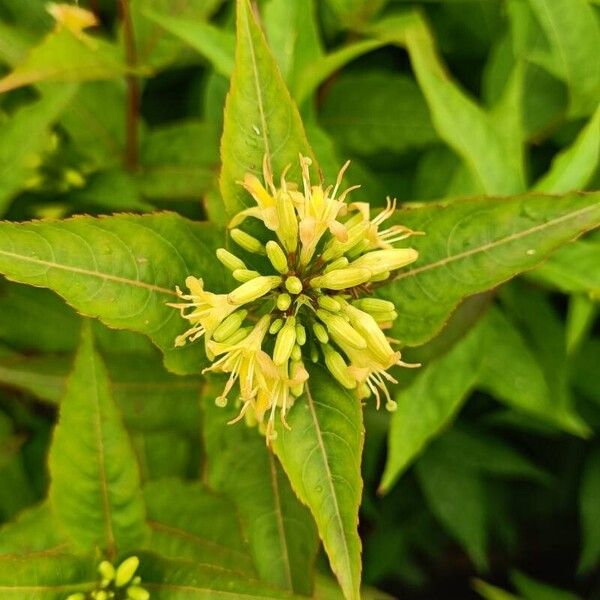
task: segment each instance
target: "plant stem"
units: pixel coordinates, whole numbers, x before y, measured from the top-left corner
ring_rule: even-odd
[[[127,92],[126,129],[126,147],[124,161],[126,170],[134,171],[137,167],[138,163],[138,125],[140,98],[139,80],[131,72],[126,76]],[[137,61],[137,56],[133,26],[130,13],[128,0],[119,0],[119,4],[123,26],[123,31],[126,59],[126,64],[130,70],[136,69]]]

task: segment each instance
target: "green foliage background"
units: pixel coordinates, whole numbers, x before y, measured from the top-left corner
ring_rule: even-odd
[[[0,274],[0,445],[0,598],[62,599],[72,592],[92,590],[98,557],[141,556],[140,574],[153,599],[236,598],[359,598],[445,598],[600,599],[600,402],[598,306],[600,292],[600,157],[600,9],[597,0],[279,0],[80,0],[99,18],[99,26],[81,33],[56,27],[41,0],[0,0]],[[301,153],[314,157],[325,180],[332,181],[346,158],[353,160],[344,180],[361,186],[352,199],[383,207],[387,195],[404,203],[392,219],[427,234],[412,241],[420,260],[378,293],[396,304],[399,315],[391,334],[402,342],[405,360],[424,363],[420,370],[402,371],[393,392],[399,409],[391,415],[359,404],[315,365],[309,387],[288,416],[292,432],[281,431],[272,453],[254,429],[224,426],[231,414],[214,406],[215,382],[199,375],[206,361],[201,344],[175,349],[172,342],[185,326],[167,303],[188,274],[201,276],[212,291],[231,285],[213,253],[223,242],[227,218],[250,201],[238,182],[248,170],[258,173],[266,152],[277,175]]]

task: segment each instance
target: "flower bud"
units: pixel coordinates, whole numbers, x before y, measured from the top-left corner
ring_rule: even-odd
[[[411,248],[404,248],[400,249],[395,249],[375,250],[361,256],[351,263],[351,267],[364,268],[370,270],[373,275],[377,275],[398,269],[407,265],[415,261],[418,257],[418,252]]]
[[[224,344],[225,343],[229,345],[233,345],[238,343],[244,339],[251,332],[253,328],[250,326],[246,327],[241,327],[228,338],[224,340]]]
[[[109,596],[108,592],[107,592],[103,590],[99,591],[96,591],[92,592],[92,597],[96,600],[109,600]]]
[[[269,333],[273,335],[279,332],[283,325],[283,320],[279,318],[272,322],[272,323],[269,329]]]
[[[291,389],[292,394],[296,397],[300,396],[304,390],[304,383],[309,377],[304,365],[301,360],[295,360],[291,362],[290,374],[292,386]]]
[[[328,345],[322,345],[322,349],[325,359],[325,363],[328,369],[337,381],[343,386],[348,389],[352,389],[356,387],[356,380],[352,377],[348,371],[348,366],[341,354]]]
[[[344,309],[346,313],[350,318],[351,323],[365,340],[369,349],[380,363],[384,365],[384,369],[392,365],[396,354],[389,344],[385,335],[373,317],[367,313],[360,310],[348,304]]]
[[[358,349],[363,349],[367,347],[367,342],[342,316],[330,313],[322,309],[317,309],[316,313],[319,319],[324,322],[329,332],[334,339],[344,342]]]
[[[301,324],[297,324],[296,327],[296,340],[298,345],[303,346],[306,342],[306,332],[305,327]]]
[[[215,330],[212,336],[217,342],[223,342],[237,331],[240,327],[249,312],[243,309],[233,313],[224,320]]]
[[[233,271],[232,275],[235,280],[243,283],[251,280],[261,275],[260,273],[254,270],[241,269],[237,269]]]
[[[295,329],[296,321],[295,317],[289,317],[282,328],[277,335],[273,355],[273,362],[277,365],[283,365],[290,357],[296,341],[296,334]]]
[[[259,276],[243,284],[228,294],[228,302],[237,305],[242,305],[253,301],[263,296],[276,287],[281,283],[281,277],[277,276]]]
[[[145,589],[141,587],[137,586],[130,586],[127,590],[128,597],[132,600],[149,600],[150,596],[149,592]]]
[[[318,305],[322,308],[327,310],[331,312],[338,312],[341,308],[340,303],[332,297],[326,295],[322,295],[317,298]]]
[[[292,294],[297,295],[301,293],[303,288],[302,283],[298,277],[294,276],[291,276],[286,279],[285,284],[286,289]]]
[[[390,277],[390,271],[386,271],[372,276],[370,280],[370,282],[382,282],[388,280]]]
[[[337,290],[342,290],[359,285],[368,281],[371,279],[372,273],[369,269],[350,266],[339,270],[331,271],[320,276],[314,277],[310,282],[311,287],[316,288],[323,288]]]
[[[225,267],[231,271],[234,271],[240,269],[246,269],[244,262],[233,254],[224,248],[220,248],[216,250],[216,255],[218,259]]]
[[[266,252],[265,248],[259,240],[239,229],[235,228],[229,231],[229,233],[234,242],[247,251],[251,253],[264,255]]]
[[[281,293],[277,298],[276,305],[277,303],[277,308],[282,311],[286,311],[290,306],[292,301],[290,295],[286,293]]]
[[[113,580],[115,576],[115,569],[113,565],[108,561],[104,560],[98,566],[98,572],[104,580],[108,580],[109,582]]]
[[[349,265],[349,259],[345,257],[341,257],[326,265],[324,269],[324,273],[327,273],[331,271],[341,269]]]
[[[321,323],[315,322],[313,325],[313,331],[317,340],[323,344],[327,344],[329,341],[329,337],[325,328]]]
[[[297,248],[298,236],[298,222],[292,199],[289,194],[285,192],[281,192],[277,197],[276,202],[276,211],[279,222],[279,227],[276,233],[288,252],[295,252]]]
[[[116,571],[115,579],[115,583],[116,587],[122,587],[129,583],[133,577],[139,565],[139,560],[137,556],[131,556],[122,562],[119,566]]]
[[[86,597],[84,593],[79,592],[70,595],[65,599],[67,600],[85,600]]]
[[[287,260],[285,255],[279,244],[272,240],[266,243],[266,249],[267,255],[271,263],[276,271],[282,274],[287,273],[289,269]]]
[[[293,347],[292,351],[290,356],[292,360],[297,361],[301,360],[302,356],[301,346],[297,344],[296,343]]]
[[[352,305],[359,309],[375,316],[374,313],[388,313],[395,310],[395,305],[391,302],[377,298],[364,298],[353,301]]]

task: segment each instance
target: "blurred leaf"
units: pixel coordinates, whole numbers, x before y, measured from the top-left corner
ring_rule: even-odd
[[[444,454],[442,444],[434,442],[420,458],[416,464],[416,473],[425,498],[432,512],[444,527],[466,550],[478,570],[485,570],[487,566],[486,548],[487,542],[487,503],[483,481],[474,473]]]
[[[148,521],[151,531],[151,537],[147,547],[164,556],[172,558],[183,558],[207,565],[220,566],[227,569],[250,575],[254,575],[254,567],[241,536],[239,521],[234,506],[225,498],[213,492],[198,482],[185,483],[174,478],[150,482],[144,489]]]
[[[598,447],[589,454],[586,462],[580,485],[579,501],[581,535],[583,540],[579,564],[579,572],[588,572],[597,567],[600,561],[600,451]]]
[[[48,503],[44,502],[21,512],[14,521],[6,524],[0,529],[0,554],[25,554],[31,552],[39,552],[57,548],[65,544],[65,540],[58,530],[54,516]]]
[[[419,258],[413,267],[398,274],[393,283],[378,290],[378,294],[393,301],[403,318],[397,320],[390,334],[408,345],[420,345],[435,335],[462,298],[493,287],[521,272],[539,264],[547,254],[584,231],[600,224],[600,194],[572,194],[561,196],[547,196],[531,194],[511,198],[479,198],[452,202],[446,205],[429,205],[411,209],[397,211],[393,221],[426,233],[426,235],[412,238],[411,245],[419,251]]]
[[[268,598],[285,599],[295,597],[281,591],[271,588],[266,584],[254,578],[242,575],[235,571],[198,564],[188,561],[170,560],[150,554],[141,554],[139,573],[142,578],[144,588],[150,592],[152,600],[201,600],[215,598],[230,597],[242,600],[264,600]]]
[[[486,600],[523,600],[501,589],[495,586],[493,586],[481,580],[475,579],[473,582],[473,588],[480,596]]]
[[[511,573],[511,581],[525,600],[580,600],[580,597],[575,594],[553,586],[537,581],[516,570]]]
[[[569,299],[569,305],[567,314],[566,331],[566,348],[567,354],[572,354],[578,347],[589,332],[598,313],[599,306],[597,302],[582,294],[574,294]]]
[[[83,314],[99,318],[111,327],[145,333],[163,350],[168,368],[180,373],[200,372],[205,359],[202,345],[194,344],[181,348],[174,348],[175,337],[186,329],[186,324],[166,302],[176,302],[175,285],[184,285],[186,277],[191,274],[202,277],[208,289],[220,291],[224,274],[211,257],[220,237],[219,231],[205,223],[193,223],[175,214],[163,213],[144,216],[121,215],[105,218],[78,217],[58,222],[44,221],[20,224],[0,223],[0,271],[12,280],[52,289],[60,294]]]
[[[388,438],[388,455],[380,486],[380,492],[388,491],[414,458],[423,451],[429,441],[441,431],[455,416],[477,381],[482,348],[479,330],[476,325],[467,336],[461,340],[447,353],[427,364],[410,385],[395,396],[398,408],[392,415]]]
[[[76,37],[67,27],[50,33],[36,46],[31,49],[22,62],[16,65],[13,71],[0,80],[0,93],[26,85],[48,81],[71,82],[111,79],[121,76],[127,71],[121,55],[121,51],[116,45],[99,38],[93,37],[81,31]]]
[[[568,148],[559,153],[555,158],[549,171],[535,184],[534,190],[553,193],[562,193],[579,189],[585,189],[597,171],[600,163],[600,104],[590,121],[581,131],[574,143]]]
[[[561,365],[564,360],[564,348],[561,359],[560,349],[552,349],[556,356],[556,363],[544,370],[543,357],[545,353],[536,345],[530,347],[519,331],[500,310],[491,310],[482,321],[484,350],[478,387],[491,393],[494,397],[510,406],[577,435],[585,437],[590,434],[590,429],[574,410],[572,403],[565,390],[565,370]],[[548,320],[542,318],[540,322],[540,333],[550,328]],[[546,345],[549,351],[551,344],[547,336],[540,343]],[[548,376],[548,370],[552,371],[553,377]]]
[[[60,87],[47,88],[42,97],[38,100],[20,109],[7,122],[0,124],[0,216],[4,211],[11,199],[26,186],[28,180],[35,172],[41,161],[41,155],[48,147],[50,143],[50,128],[69,104],[76,90],[75,85],[64,85]]]
[[[137,466],[131,445],[112,397],[107,373],[101,358],[94,349],[91,331],[87,326],[83,332],[82,340],[61,406],[59,422],[56,427],[49,459],[49,466],[52,479],[50,494],[53,510],[77,547],[88,550],[98,546],[113,558],[117,551],[126,551],[137,546],[146,536],[145,513]]]
[[[261,579],[281,589],[307,594],[312,592],[314,559],[317,548],[317,535],[311,516],[295,496],[285,475],[273,453],[266,448],[264,439],[257,430],[240,423],[228,427],[226,423],[236,415],[237,409],[232,406],[223,409],[215,406],[213,399],[219,392],[211,385],[205,394],[204,415],[204,443],[207,455],[206,479],[210,487],[228,496],[236,505],[254,562]]]
[[[344,596],[337,582],[332,578],[318,574],[315,581],[315,589],[313,595],[314,600],[343,600]],[[363,587],[361,590],[361,600],[392,600],[393,597],[379,590],[369,587]]]
[[[170,12],[158,12],[150,7],[143,10],[143,14],[154,23],[172,34],[197,51],[211,63],[216,72],[228,77],[232,74],[234,64],[234,37],[231,33],[199,19],[184,18],[171,16]]]
[[[189,198],[197,200],[200,196],[204,195],[216,180],[219,162],[217,129],[211,124],[191,120],[186,122],[165,126],[151,130],[144,137],[140,153],[140,170],[137,180],[139,188],[147,198],[162,198],[166,199]]]
[[[570,115],[575,116],[587,115],[596,109],[600,90],[600,61],[598,61],[597,50],[600,45],[600,25],[593,10],[585,0],[528,0],[530,5],[550,44],[553,57],[557,70],[568,84],[571,96]]]
[[[484,191],[489,194],[515,194],[525,190],[523,164],[514,155],[513,146],[520,141],[508,133],[505,124],[498,123],[473,100],[466,95],[449,77],[437,54],[431,33],[420,16],[415,13],[409,13],[404,15],[386,18],[368,30],[381,39],[407,47],[417,80],[429,106],[434,127],[441,138],[460,155]]]
[[[374,16],[385,7],[389,0],[371,0],[367,1],[361,0],[324,0],[327,6],[344,25],[350,27],[360,25],[367,21]]]
[[[427,146],[437,139],[431,123],[427,107],[417,86],[409,77],[374,70],[363,73],[341,75],[332,85],[323,102],[319,119],[322,125],[327,129],[340,145],[354,155],[368,155],[388,151],[400,153]]]
[[[352,600],[360,598],[361,563],[360,559],[361,543],[357,530],[358,522],[358,512],[363,488],[360,467],[364,435],[361,406],[357,398],[349,394],[321,367],[309,367],[310,381],[305,384],[304,394],[297,399],[287,418],[290,428],[277,426],[278,435],[273,446],[297,495],[310,509],[314,517],[333,571],[336,575],[346,598]]]
[[[131,439],[140,471],[140,477],[144,483],[155,479],[172,478],[188,478],[194,476],[198,470],[193,470],[193,460],[196,456],[193,440],[188,436],[183,436],[181,432],[176,430],[164,428],[158,431],[146,430],[131,431]]]
[[[312,155],[297,109],[290,97],[263,35],[256,21],[248,0],[237,0],[237,38],[234,70],[225,108],[224,130],[221,145],[222,168],[220,182],[221,191],[226,209],[230,213],[235,213],[250,203],[250,195],[238,184],[249,171],[261,175],[264,156],[270,161],[274,176],[278,178],[286,166],[292,165],[288,179],[300,181],[299,173],[298,152],[308,157]]]
[[[13,556],[4,556],[0,562],[0,590],[6,600],[16,599],[39,600],[64,600],[67,594],[78,592],[87,592],[94,588],[97,578],[95,563],[88,558],[77,557],[65,554],[53,554],[34,553],[33,555]]]

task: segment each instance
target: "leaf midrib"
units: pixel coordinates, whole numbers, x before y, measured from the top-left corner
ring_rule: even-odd
[[[595,204],[561,216],[549,221],[499,239],[445,258],[427,265],[398,274],[393,280],[396,281],[412,277],[420,274],[446,265],[459,260],[484,252],[511,242],[528,236],[559,224],[563,222],[580,216],[590,211],[598,210],[600,204]]]

